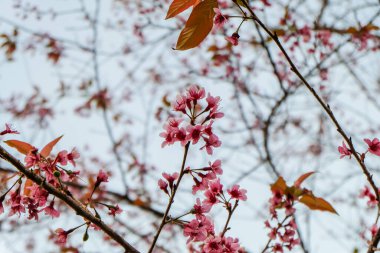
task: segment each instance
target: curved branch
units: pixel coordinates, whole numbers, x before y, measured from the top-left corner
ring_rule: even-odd
[[[96,217],[86,209],[82,203],[75,199],[67,195],[67,194],[51,185],[52,184],[47,183],[45,179],[29,170],[17,159],[9,153],[0,145],[0,157],[11,164],[19,171],[29,179],[42,187],[51,194],[58,198],[64,202],[76,212],[76,214],[88,220],[100,228],[110,237],[118,243],[125,249],[125,253],[138,253],[140,252],[136,249],[126,241],[117,233],[100,219]]]

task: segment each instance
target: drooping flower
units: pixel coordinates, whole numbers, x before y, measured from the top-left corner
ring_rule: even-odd
[[[213,9],[216,15],[215,14],[214,23],[215,27],[218,29],[222,28],[227,21],[228,19],[228,17],[222,14],[220,10],[221,9],[215,8]]]
[[[239,34],[235,32],[235,34],[234,32],[231,36],[224,38],[233,45],[236,46],[238,45],[240,36],[239,35]]]
[[[43,209],[44,213],[45,211],[45,215],[49,215],[54,218],[58,218],[60,216],[60,212],[54,208],[54,200],[52,200],[49,205],[44,208]]]
[[[61,245],[65,245],[67,241],[68,234],[69,233],[61,228],[59,228],[55,230],[56,237],[55,240],[56,243]]]

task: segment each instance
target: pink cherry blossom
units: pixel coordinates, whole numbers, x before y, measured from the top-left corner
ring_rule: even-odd
[[[169,194],[167,187],[168,187],[168,183],[161,179],[159,179],[158,184],[159,188],[165,192],[167,194]]]
[[[375,155],[380,156],[380,140],[379,142],[378,138],[374,138],[372,141],[369,139],[364,139],[364,140],[368,145],[369,146],[368,149],[369,152]]]
[[[216,194],[209,190],[207,191],[206,191],[204,195],[205,195],[206,199],[204,199],[202,203],[206,206],[211,209],[213,205],[217,204],[220,201],[217,198]]]
[[[217,108],[220,101],[221,100],[219,96],[215,97],[211,96],[209,92],[208,95],[206,99],[206,100],[208,104],[206,110],[210,110],[216,107]]]
[[[5,130],[4,130],[0,132],[0,137],[1,135],[10,134],[19,134],[19,132],[15,130],[12,130],[10,125],[9,124],[5,124]]]
[[[165,139],[161,146],[162,148],[166,146],[166,145],[170,145],[174,144],[176,140],[175,135],[178,131],[178,128],[170,127],[171,126],[167,127],[166,128],[166,132],[164,132],[160,133],[160,137],[163,137]]]
[[[220,141],[216,135],[212,134],[212,135],[208,137],[210,138],[204,137],[203,138],[206,144],[200,149],[206,148],[207,153],[210,155],[214,154],[213,153],[213,148],[219,147],[221,146],[221,142]]]
[[[51,201],[49,205],[44,208],[43,209],[44,213],[45,211],[45,215],[49,215],[54,218],[58,218],[60,216],[60,212],[55,209],[54,206],[54,201],[55,200]]]
[[[209,190],[215,194],[217,195],[223,192],[222,191],[223,186],[220,182],[220,181],[219,177],[217,180],[213,181],[209,184]]]
[[[59,163],[64,166],[66,166],[68,161],[67,154],[68,156],[68,152],[65,150],[61,151],[57,154],[56,160],[55,158],[55,162]]]
[[[25,213],[25,208],[22,202],[22,197],[20,194],[20,188],[19,188],[15,191],[11,192],[10,198],[7,202],[8,206],[9,204],[11,208],[9,213],[8,216],[11,216],[17,213],[18,213],[20,217],[21,213]]]
[[[203,216],[199,218],[201,219],[194,219],[184,226],[184,236],[189,237],[187,241],[188,244],[191,241],[197,242],[200,241],[204,241],[208,236],[209,235],[213,235],[214,233],[214,226],[212,222],[205,216]]]
[[[234,32],[231,36],[224,38],[233,45],[236,46],[238,45],[240,36],[239,35],[239,34],[235,32],[235,34]]]
[[[247,190],[243,189],[242,188],[241,190],[239,185],[233,185],[232,188],[228,189],[227,191],[231,198],[245,201],[247,198],[246,194]]]
[[[205,89],[195,85],[192,85],[188,90],[188,99],[194,101],[201,99],[205,97]]]
[[[188,125],[186,129],[188,132],[188,140],[193,142],[192,143],[192,144],[196,144],[199,140],[201,138],[202,132],[204,127],[202,125],[198,125],[192,126],[193,125]]]
[[[204,205],[203,206],[199,198],[198,199],[197,197],[196,202],[193,208],[193,213],[196,215],[197,219],[201,219],[201,216],[204,216],[204,214],[209,212],[210,210],[210,206]]]
[[[68,232],[62,229],[63,228],[59,228],[55,230],[56,237],[55,240],[56,243],[61,245],[65,245],[67,241]]]
[[[351,158],[352,153],[350,149],[349,150],[344,142],[342,142],[342,146],[339,146],[338,149],[339,153],[341,154],[340,159],[341,159],[346,156],[350,156],[348,157]]]
[[[362,198],[368,198],[367,205],[370,207],[375,207],[378,203],[376,199],[376,198],[375,194],[372,193],[368,186],[365,186],[363,190],[360,193],[359,197]]]
[[[81,156],[80,155],[76,150],[74,147],[71,152],[67,154],[67,158],[70,163],[75,167],[76,165],[75,159],[77,159]]]
[[[211,162],[209,162],[210,168],[213,173],[216,174],[222,175],[223,174],[223,170],[221,168],[221,160],[217,159],[219,160],[215,160],[211,165]]]
[[[29,152],[25,158],[24,160],[26,164],[24,165],[28,168],[32,167],[38,164],[41,158],[39,152],[38,154],[38,149],[34,148],[33,150],[29,151]]]
[[[108,182],[108,175],[102,170],[100,170],[97,176],[97,179],[95,185],[100,185],[100,183],[104,182]]]
[[[209,237],[206,239],[203,247],[203,251],[206,253],[223,253],[222,241],[221,237],[217,236],[218,237]]]
[[[182,95],[178,95],[176,100],[174,104],[172,106],[175,111],[179,111],[183,113],[186,113],[186,107],[187,97]]]
[[[116,214],[118,214],[122,213],[122,209],[116,204],[116,206],[111,206],[110,205],[108,214],[114,216],[115,218]]]
[[[220,10],[221,9],[215,8],[213,9],[216,14],[214,20],[214,24],[217,29],[218,29],[222,28],[227,21],[228,19],[228,17],[223,15]]]

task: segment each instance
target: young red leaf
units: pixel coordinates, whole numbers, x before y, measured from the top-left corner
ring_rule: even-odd
[[[333,213],[338,214],[334,208],[333,209],[332,205],[322,198],[320,198],[316,197],[311,194],[307,194],[302,196],[299,201],[307,206],[312,210],[316,210],[332,212]]]
[[[41,151],[40,153],[44,158],[45,156],[45,158],[49,156],[51,152],[54,147],[59,141],[63,136],[62,134],[61,136],[48,143]]]
[[[176,47],[177,50],[185,50],[193,48],[199,45],[207,36],[211,30],[213,26],[213,20],[215,15],[214,8],[218,8],[218,4],[217,0],[205,0],[196,5],[191,13],[189,18],[186,23],[185,28],[181,32],[178,39]]]
[[[310,176],[314,174],[316,172],[310,172],[306,173],[302,175],[294,182],[294,186],[296,187],[300,187],[303,182],[304,181]]]
[[[182,12],[186,10],[192,6],[196,5],[201,1],[199,0],[174,0],[170,6],[165,19],[168,19],[176,16]]]
[[[34,147],[28,143],[16,140],[6,140],[8,141],[4,141],[7,145],[16,149],[21,153],[25,155],[27,155],[30,151],[34,149]]]
[[[283,193],[286,191],[287,187],[285,180],[281,177],[279,177],[275,183],[271,185],[271,190],[274,191],[279,191]]]
[[[28,179],[25,181],[24,190],[24,195],[29,196],[31,192],[30,186],[31,187],[32,187],[34,182],[32,180]]]

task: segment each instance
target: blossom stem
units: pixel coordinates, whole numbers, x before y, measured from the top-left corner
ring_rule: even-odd
[[[160,225],[157,231],[150,248],[148,252],[148,253],[152,253],[159,236],[162,230],[166,223],[166,220],[168,216],[169,212],[174,201],[174,198],[182,178],[184,174],[184,171],[187,157],[190,144],[190,142],[188,142],[185,146],[182,164],[180,174],[178,179],[172,190],[172,193],[169,199],[169,201],[165,212]]]
[[[226,233],[229,228],[228,229],[228,225],[232,216],[232,215],[237,207],[238,206],[238,202],[240,201],[236,200],[234,205],[232,209],[231,209],[230,205],[227,209],[228,211],[228,217],[222,233],[221,236],[222,237],[223,237],[225,233]]]

